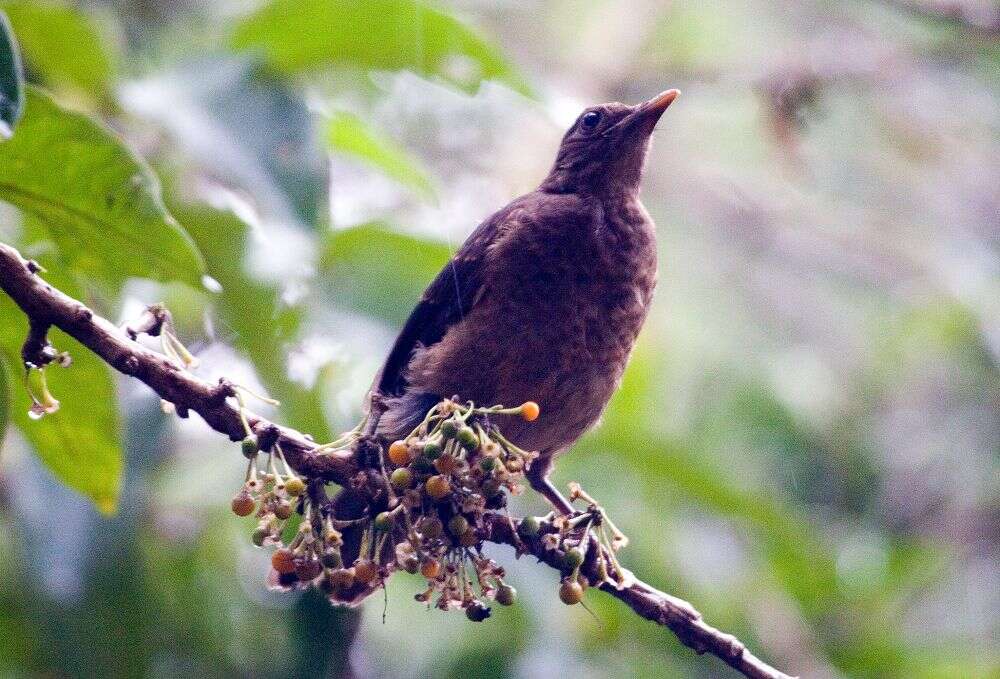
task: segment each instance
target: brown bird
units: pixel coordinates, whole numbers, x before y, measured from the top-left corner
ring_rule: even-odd
[[[407,320],[373,386],[370,398],[370,422],[377,422],[376,434],[389,440],[406,438],[438,401],[455,396],[482,405],[516,405],[533,400],[541,406],[541,416],[531,422],[509,417],[502,425],[504,435],[521,448],[540,453],[527,471],[528,482],[564,514],[573,509],[547,478],[554,458],[596,423],[620,381],[635,340],[645,320],[657,278],[654,224],[637,196],[652,133],[661,115],[680,93],[671,89],[637,106],[609,103],[586,109],[564,136],[553,168],[538,189],[515,200],[480,224],[431,284]],[[334,513],[343,520],[364,515],[364,496],[346,488],[335,498]],[[350,606],[361,602],[378,584],[359,583],[331,597]],[[361,539],[358,528],[345,530],[345,564],[354,561]]]
[[[572,508],[547,478],[554,459],[596,423],[619,383],[637,335],[646,317],[657,277],[655,226],[639,198],[640,183],[653,131],[661,115],[680,93],[672,89],[634,107],[614,102],[586,109],[564,135],[553,169],[536,190],[518,198],[480,224],[429,287],[403,327],[373,388],[373,409],[382,411],[377,432],[390,439],[405,437],[444,396],[483,404],[517,405],[530,400],[541,405],[541,417],[531,423],[514,418],[503,423],[504,435],[520,447],[540,453],[526,474],[531,485],[564,514]]]

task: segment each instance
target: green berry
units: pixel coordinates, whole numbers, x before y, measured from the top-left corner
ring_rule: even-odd
[[[520,523],[518,527],[518,533],[525,537],[535,537],[538,533],[540,529],[540,524],[537,518],[533,516],[526,516]]]
[[[457,439],[462,446],[468,450],[473,450],[478,447],[479,443],[478,437],[474,429],[466,425],[460,428],[457,435]]]
[[[266,539],[270,533],[266,528],[262,527],[257,527],[253,532],[251,538],[254,545],[258,547],[262,547]]]
[[[393,487],[399,490],[403,490],[411,486],[413,479],[412,471],[405,467],[400,467],[393,471],[390,477],[390,482]]]
[[[452,418],[449,418],[442,423],[440,429],[441,434],[447,439],[455,438],[461,426],[459,422]]]
[[[480,458],[479,463],[481,469],[485,472],[489,472],[495,468],[497,460],[493,457],[485,456]]]
[[[439,442],[431,440],[424,444],[423,455],[430,460],[434,460],[441,456],[443,449]]]
[[[250,435],[242,440],[241,446],[243,455],[248,459],[253,459],[259,452],[257,437],[253,435]]]
[[[579,567],[584,562],[584,553],[578,548],[574,547],[566,551],[563,557],[563,563],[565,568],[569,570],[573,570]]]
[[[392,516],[387,512],[381,512],[375,517],[374,526],[377,531],[387,531],[391,529],[392,525]]]

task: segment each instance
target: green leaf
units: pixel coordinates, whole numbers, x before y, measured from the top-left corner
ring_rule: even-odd
[[[43,0],[0,0],[0,8],[7,13],[21,43],[24,58],[31,71],[52,86],[70,86],[98,97],[107,92],[112,72],[112,61],[105,48],[109,41],[103,39],[90,17],[75,8],[65,4]]]
[[[369,224],[331,234],[324,246],[320,263],[322,285],[329,287],[333,299],[349,308],[371,316],[380,318],[393,325],[399,325],[404,322],[425,288],[449,260],[450,252],[446,245],[397,233],[381,224]]]
[[[18,46],[10,24],[7,17],[0,10],[0,141],[9,138],[22,113],[24,102],[24,78]]]
[[[434,193],[430,180],[418,160],[414,158],[403,148],[377,132],[355,115],[340,111],[329,119],[326,129],[326,139],[330,149],[357,159],[381,171],[388,176],[402,184],[414,189],[425,197],[432,197]]]
[[[39,90],[29,87],[25,111],[16,136],[0,146],[0,198],[41,220],[60,249],[63,260],[79,271],[116,285],[130,276],[152,278],[164,281],[178,280],[199,287],[205,264],[189,236],[168,213],[162,201],[159,184],[151,169],[113,134],[87,116],[64,109]]]
[[[45,369],[49,390],[60,402],[59,410],[38,420],[29,419],[30,399],[24,389],[16,390],[9,402],[12,421],[31,445],[40,459],[60,481],[90,498],[101,512],[110,514],[115,511],[121,483],[123,459],[114,385],[109,367],[88,350],[58,330],[50,330],[49,339],[57,349],[69,351],[73,361],[67,369],[54,366]],[[21,366],[20,348],[28,328],[26,317],[6,296],[0,294],[0,350],[9,366]],[[51,271],[43,277],[63,292],[79,299],[80,292],[70,278]]]
[[[357,67],[368,70],[411,70],[424,75],[437,75],[473,91],[483,79],[500,80],[522,93],[529,92],[524,80],[493,46],[460,21],[428,4],[414,0],[273,0],[238,24],[231,40],[232,47],[242,50],[259,48],[273,68],[291,73],[333,65]]]
[[[287,346],[296,339],[302,316],[301,309],[283,304],[278,286],[260,281],[246,274],[243,264],[249,227],[232,213],[220,211],[203,205],[174,205],[173,209],[182,217],[205,256],[210,274],[222,285],[222,291],[213,300],[224,328],[233,333],[232,344],[250,360],[271,396],[280,401],[283,421],[300,430],[311,434],[318,440],[329,440],[331,432],[322,406],[322,384],[320,380],[310,389],[290,380],[287,374]]]

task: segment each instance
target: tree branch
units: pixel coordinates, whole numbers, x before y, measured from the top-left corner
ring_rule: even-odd
[[[162,326],[163,309],[156,307],[137,325],[122,329],[94,313],[81,302],[70,297],[48,284],[38,275],[39,266],[22,258],[14,248],[0,242],[0,289],[7,293],[28,317],[30,326],[26,350],[34,355],[49,345],[44,333],[49,327],[56,327],[74,338],[118,371],[141,380],[163,399],[174,404],[179,415],[185,416],[192,411],[198,413],[209,426],[236,441],[243,439],[245,434],[239,410],[227,400],[234,395],[233,386],[224,380],[214,384],[198,378],[171,362],[168,358],[141,345],[134,339],[138,334]],[[710,653],[751,679],[792,679],[757,658],[737,639],[706,624],[697,610],[687,602],[662,592],[627,575],[633,582],[622,590],[607,582],[599,588],[629,605],[640,616],[670,629],[680,641],[700,654]],[[351,452],[315,454],[316,443],[298,431],[277,425],[258,415],[246,413],[249,424],[259,436],[277,433],[287,460],[302,476],[347,486],[360,469]],[[548,550],[539,538],[526,540],[517,535],[509,518],[499,514],[487,514],[483,538],[488,541],[514,546],[520,554],[528,553],[557,570],[563,568],[559,551]],[[593,571],[596,560],[592,556],[584,566],[592,582],[602,581]],[[591,554],[602,548],[593,540]]]

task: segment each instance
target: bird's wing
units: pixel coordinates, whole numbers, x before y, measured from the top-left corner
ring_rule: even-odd
[[[399,396],[406,387],[406,369],[417,347],[428,347],[440,341],[451,326],[463,318],[474,306],[482,296],[484,263],[489,247],[505,230],[504,226],[516,208],[514,203],[490,217],[478,226],[451,260],[430,284],[403,327],[376,381],[375,390],[385,396]]]

